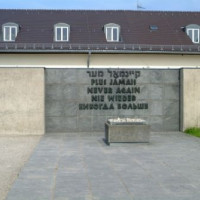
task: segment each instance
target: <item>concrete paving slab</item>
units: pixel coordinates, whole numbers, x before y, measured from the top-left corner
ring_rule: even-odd
[[[1,135],[0,138],[0,200],[5,200],[5,199],[10,188],[13,183],[18,176],[21,169],[27,161],[30,155],[35,147],[38,143],[40,139],[41,136],[27,136]]]
[[[88,136],[84,137],[74,133],[76,135],[68,134],[46,134],[42,139],[11,189],[6,200],[40,199],[59,200],[141,200],[195,200],[200,199],[200,139],[198,138],[186,135],[180,132],[174,132],[172,133],[152,133],[150,143],[134,144],[125,144],[121,143],[107,146],[104,141],[104,135]]]

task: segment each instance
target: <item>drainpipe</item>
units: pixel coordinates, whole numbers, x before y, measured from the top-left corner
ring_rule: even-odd
[[[91,51],[89,51],[88,54],[87,64],[87,68],[91,67],[90,66],[90,61]]]

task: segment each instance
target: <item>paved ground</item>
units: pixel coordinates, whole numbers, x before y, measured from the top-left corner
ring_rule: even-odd
[[[40,136],[0,136],[0,200],[4,200],[10,188],[14,181],[17,177],[21,168],[25,165],[24,164],[28,159],[32,151],[38,142],[39,142]]]
[[[200,200],[200,139],[180,133],[169,133],[161,134],[157,133],[152,135],[150,144],[115,144],[108,147],[102,140],[103,136],[78,137],[78,135],[73,137],[63,134],[45,135],[27,163],[9,193],[7,200]]]

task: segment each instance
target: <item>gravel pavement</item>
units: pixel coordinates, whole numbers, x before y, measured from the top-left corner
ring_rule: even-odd
[[[29,158],[33,150],[40,140],[41,136],[0,136],[0,200],[4,200],[11,186],[15,180],[18,176],[20,171],[24,165],[25,163]]]

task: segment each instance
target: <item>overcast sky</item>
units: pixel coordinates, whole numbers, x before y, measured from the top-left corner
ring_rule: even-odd
[[[137,8],[137,0],[82,0],[0,0],[0,8],[3,9],[12,9],[10,8],[19,9],[84,9],[107,10],[111,9],[132,10],[136,10]],[[144,10],[160,10],[187,11],[200,11],[200,0],[139,0],[139,5],[140,5],[146,9]]]

